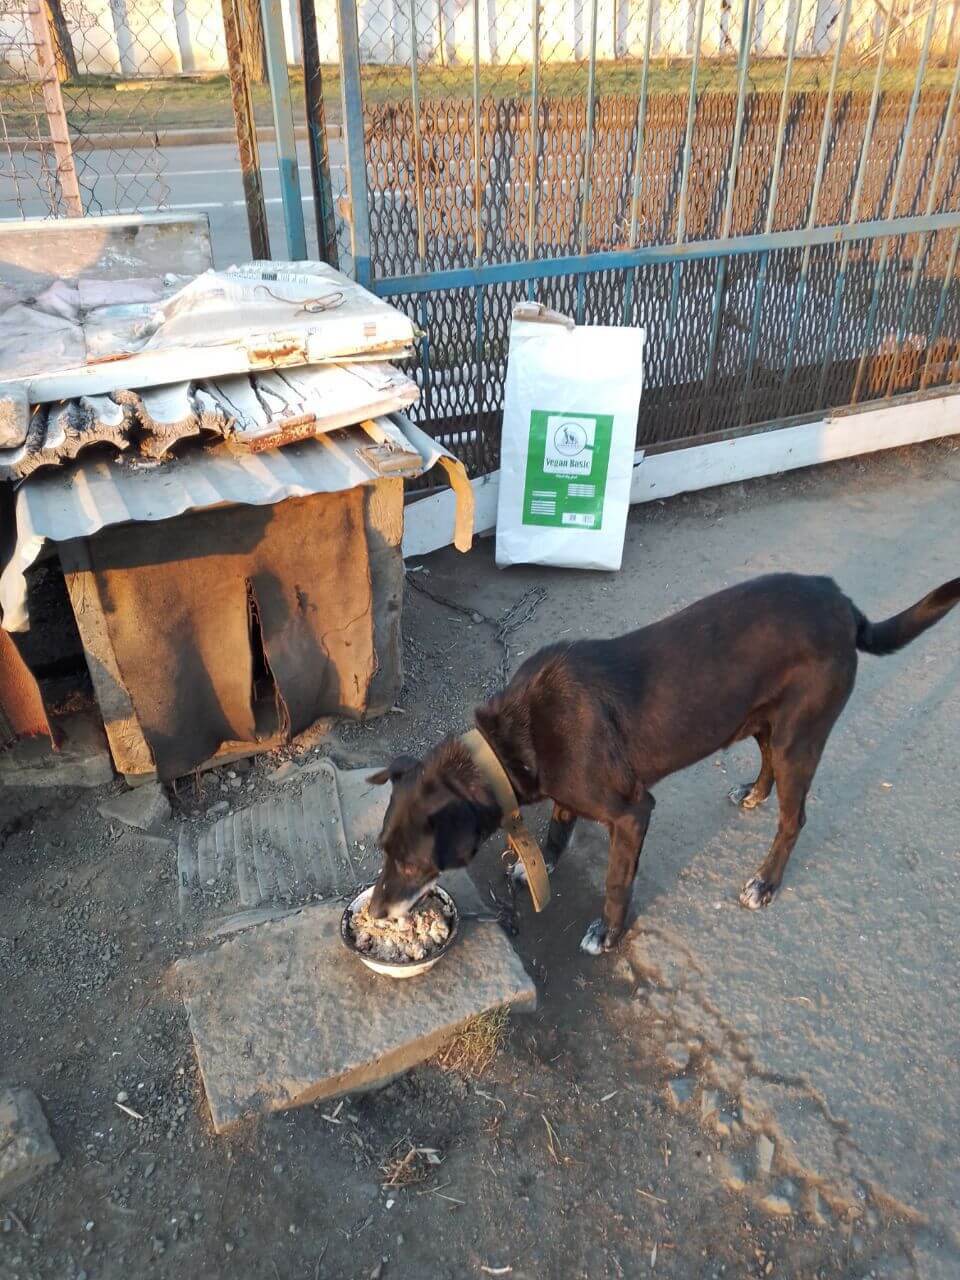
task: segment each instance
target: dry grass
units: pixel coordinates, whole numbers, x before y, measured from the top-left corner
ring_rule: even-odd
[[[392,1149],[390,1154],[381,1166],[382,1182],[383,1187],[398,1188],[408,1186],[424,1181],[441,1162],[440,1152],[433,1148],[418,1148],[405,1139]],[[407,1147],[405,1154],[400,1154],[399,1148],[406,1143]]]
[[[466,1023],[448,1044],[438,1053],[437,1062],[441,1069],[454,1072],[474,1078],[482,1076],[488,1069],[505,1042],[509,1023],[509,1011],[505,1008],[499,1008],[478,1016]]]
[[[228,76],[218,76],[158,78],[127,82],[108,77],[88,76],[62,86],[67,112],[74,133],[153,130],[233,126]],[[5,126],[11,135],[35,136],[38,107],[41,127],[46,130],[37,85],[15,80],[2,81]],[[409,69],[401,65],[364,65],[363,85],[366,104],[409,101]],[[472,66],[465,64],[454,67],[423,66],[418,87],[422,98],[470,99],[472,95]],[[498,98],[529,95],[532,69],[526,64],[499,64],[480,68],[480,93]],[[540,93],[552,97],[583,96],[587,82],[587,63],[546,63],[541,68]],[[633,58],[597,63],[598,94],[638,94],[643,64]],[[658,58],[650,60],[649,95],[687,93],[690,76],[689,59]],[[736,58],[706,56],[701,60],[698,93],[735,93],[737,81]],[[797,58],[790,87],[793,92],[825,91],[830,77],[831,58]],[[754,93],[781,93],[786,61],[771,56],[751,61],[749,89]],[[839,70],[838,90],[870,90],[876,54],[872,59],[852,55]],[[907,56],[898,60],[888,59],[881,77],[883,92],[910,92],[914,83],[916,60]],[[322,72],[328,122],[339,123],[341,115],[339,67],[324,64]],[[924,78],[924,90],[949,89],[954,68],[946,60],[933,58]],[[252,85],[251,93],[257,125],[272,125],[272,110],[267,85]],[[297,122],[303,122],[303,73],[298,67],[290,70],[291,97]]]

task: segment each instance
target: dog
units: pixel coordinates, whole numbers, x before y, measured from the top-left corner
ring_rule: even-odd
[[[882,656],[898,651],[945,616],[960,600],[960,577],[945,583],[903,612],[872,624],[830,578],[778,573],[753,579],[712,595],[660,621],[617,638],[548,645],[525,661],[504,690],[475,711],[476,725],[503,767],[521,806],[552,798],[554,806],[543,858],[552,871],[569,843],[578,817],[606,825],[611,838],[602,917],[591,924],[580,946],[593,956],[612,949],[621,937],[637,865],[654,808],[653,788],[660,780],[750,736],[758,742],[762,763],[754,782],[733,788],[728,798],[746,810],[763,804],[776,786],[780,821],[768,854],[740,892],[740,905],[753,910],[768,906],[776,894],[805,819],[805,800],[827,740],[854,687],[859,652]],[[447,869],[466,866],[503,817],[488,781],[459,739],[447,738],[421,760],[401,756],[369,781],[393,786],[380,837],[384,861],[369,906],[375,916],[404,915]]]

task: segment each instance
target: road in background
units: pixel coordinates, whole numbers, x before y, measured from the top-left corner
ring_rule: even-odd
[[[157,164],[155,151],[125,151],[120,167],[116,150],[82,152],[81,185],[92,187],[101,213],[205,212],[209,215],[215,266],[222,267],[250,258],[250,244],[238,151],[234,144],[171,147],[162,153],[163,164],[152,184]],[[260,153],[272,255],[281,259],[286,253],[282,204],[275,148],[272,143],[262,143]],[[317,238],[307,142],[297,144],[308,251],[314,258],[317,254]],[[342,142],[331,140],[331,180],[335,199],[345,190]],[[46,217],[50,209],[39,189],[33,197],[22,182],[23,211],[28,216]],[[16,188],[10,176],[0,173],[0,209],[7,213],[16,207]],[[142,195],[153,186],[152,198],[159,201],[161,185],[169,189],[164,203],[143,203]]]

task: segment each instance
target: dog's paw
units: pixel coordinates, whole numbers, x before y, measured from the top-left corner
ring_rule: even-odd
[[[521,886],[525,886],[527,882],[526,872],[523,862],[518,858],[508,869],[507,875],[514,885]]]
[[[606,927],[602,919],[598,919],[591,924],[580,943],[580,949],[589,955],[598,956],[612,949],[613,943],[609,939]]]
[[[772,902],[778,887],[757,876],[753,876],[744,886],[739,896],[740,905],[750,910],[756,910],[766,907]]]
[[[728,793],[728,798],[735,806],[745,809],[753,809],[764,802],[755,795],[753,784],[740,784],[732,788]]]

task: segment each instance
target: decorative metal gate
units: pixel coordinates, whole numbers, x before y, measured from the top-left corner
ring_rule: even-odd
[[[586,322],[640,324],[648,330],[646,379],[637,443],[648,447],[819,416],[825,409],[940,390],[957,378],[960,293],[954,275],[960,236],[960,153],[957,116],[960,58],[957,1],[869,0],[742,0],[738,13],[721,0],[588,0],[465,1],[385,0],[382,12],[337,0],[351,249],[356,276],[409,312],[419,326],[420,424],[457,450],[475,473],[496,469],[509,318],[514,301],[531,297]]]

